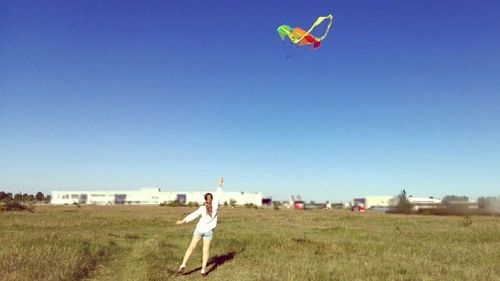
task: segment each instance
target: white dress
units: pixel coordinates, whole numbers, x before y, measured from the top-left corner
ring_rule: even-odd
[[[200,220],[199,220],[195,230],[201,233],[206,233],[214,229],[217,225],[218,211],[220,195],[222,191],[222,187],[218,187],[212,201],[212,216],[209,216],[206,210],[206,205],[201,206],[195,211],[188,215],[182,220],[187,223],[192,221],[198,217],[201,216]]]

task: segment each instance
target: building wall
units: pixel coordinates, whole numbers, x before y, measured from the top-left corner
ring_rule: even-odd
[[[440,199],[429,198],[423,197],[407,197],[408,201],[413,204],[417,204],[434,203],[440,203],[443,201]]]
[[[185,198],[185,202],[197,202],[200,204],[204,204],[204,195],[207,191],[182,192],[176,191],[161,191],[157,188],[141,188],[143,189],[132,191],[51,191],[51,204],[60,205],[77,203],[102,205],[123,204],[160,205],[160,203],[176,201],[179,198]],[[229,203],[231,199],[235,200],[237,205],[252,204],[261,207],[263,197],[261,192],[247,193],[249,192],[222,192],[220,200],[220,205],[225,202]],[[210,192],[215,195],[215,191]]]
[[[391,206],[391,199],[394,197],[390,196],[368,196],[367,199],[367,208],[374,207],[387,207]]]
[[[371,207],[388,207],[392,205],[392,201],[390,200],[394,197],[390,196],[365,196],[367,197],[359,198],[355,198],[353,201],[353,205],[355,205],[359,202],[364,201],[364,207],[367,209]]]
[[[51,191],[51,204],[67,204],[80,203],[85,204],[108,205],[120,203],[127,204],[160,204],[160,191],[144,190],[137,191]],[[86,200],[82,199],[86,198]]]

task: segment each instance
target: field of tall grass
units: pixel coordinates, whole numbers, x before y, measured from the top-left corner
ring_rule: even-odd
[[[500,216],[476,216],[468,218],[457,216],[427,216],[318,210],[314,211],[231,208],[222,208],[212,244],[208,280],[458,280],[500,280]],[[38,280],[198,280],[204,278],[198,274],[201,263],[201,243],[188,263],[187,274],[178,276],[176,272],[191,238],[195,223],[176,227],[175,222],[194,209],[185,207],[106,206],[42,206],[34,212],[0,212],[0,279],[5,281]]]

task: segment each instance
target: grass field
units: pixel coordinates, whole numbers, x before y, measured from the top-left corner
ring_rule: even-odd
[[[466,223],[463,217],[410,216],[375,213],[353,213],[346,211],[314,211],[222,208],[212,246],[209,280],[500,280],[500,216],[472,217],[472,224]],[[0,280],[201,280],[199,273],[201,262],[201,243],[187,265],[188,275],[177,276],[176,272],[191,238],[196,223],[175,227],[175,221],[194,209],[188,208],[129,206],[102,206],[64,207],[45,206],[37,208],[36,213],[20,212],[0,212]]]

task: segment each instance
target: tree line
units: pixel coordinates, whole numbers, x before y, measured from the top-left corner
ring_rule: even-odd
[[[14,201],[18,202],[35,203],[39,203],[43,202],[46,203],[50,203],[51,199],[51,194],[45,195],[40,191],[35,194],[36,195],[25,193],[13,193],[2,191],[0,191],[0,202],[7,202]]]
[[[429,207],[415,210],[413,202],[411,203],[404,188],[398,196],[399,200],[395,209],[390,212],[397,213],[420,213],[446,215],[477,215],[500,214],[500,197],[479,197],[475,203],[470,202],[468,196],[462,196],[450,195],[444,196],[440,203],[435,203],[433,207],[429,208]]]

